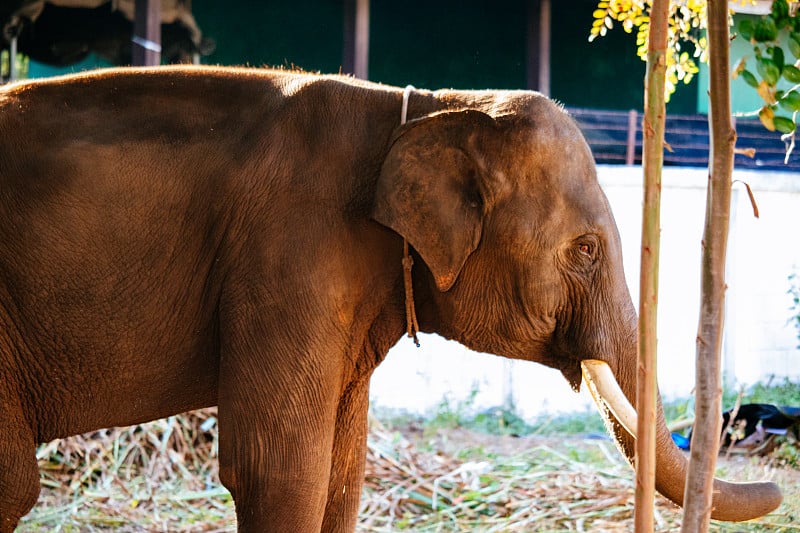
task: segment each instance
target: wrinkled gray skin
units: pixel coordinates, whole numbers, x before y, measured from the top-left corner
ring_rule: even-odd
[[[415,92],[410,97],[409,124],[399,127],[402,91],[345,78],[240,69],[172,68],[153,70],[117,70],[0,88],[0,532],[9,532],[35,502],[39,488],[34,446],[39,442],[109,426],[129,425],[205,406],[219,405],[221,479],[234,495],[240,531],[346,531],[354,529],[363,477],[369,376],[405,330],[401,256],[404,236],[414,251],[414,292],[421,330],[454,339],[475,350],[538,362],[560,370],[572,387],[579,387],[581,359],[606,360],[628,398],[634,401],[637,321],[624,279],[618,234],[607,202],[597,183],[592,156],[576,125],[561,108],[532,92]],[[776,505],[774,486],[719,486],[715,514],[719,518],[736,520],[762,514]],[[671,444],[662,417],[659,422],[658,490],[681,503],[686,461]],[[611,417],[610,425],[622,449],[631,457],[632,440]]]

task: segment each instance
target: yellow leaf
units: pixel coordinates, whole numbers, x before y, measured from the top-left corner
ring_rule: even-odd
[[[775,131],[774,118],[774,112],[771,107],[767,106],[763,106],[759,111],[758,115],[760,120],[766,129],[770,131]]]
[[[593,18],[597,19],[601,19],[605,17],[607,13],[607,10],[603,9],[596,9],[593,13]]]
[[[761,80],[757,88],[757,92],[764,102],[770,105],[775,104],[777,101],[775,95],[776,90],[775,87],[768,84],[765,80]]]
[[[736,79],[741,72],[746,69],[746,56],[742,56],[734,65],[732,75],[732,79]]]

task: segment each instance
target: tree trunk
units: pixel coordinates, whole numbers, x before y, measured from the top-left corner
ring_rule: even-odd
[[[669,0],[654,0],[650,10],[650,25],[645,83],[644,118],[643,129],[644,143],[643,150],[644,194],[641,256],[638,346],[637,399],[638,422],[636,448],[635,531],[639,533],[653,532],[654,513],[656,448],[655,443],[656,424],[657,326],[658,276],[660,240],[660,207],[665,119],[665,87]]]
[[[721,427],[721,388],[720,367],[725,289],[725,261],[730,212],[731,183],[733,167],[733,153],[736,137],[731,118],[730,95],[728,1],[708,0],[708,37],[710,84],[709,92],[710,98],[710,167],[703,243],[701,308],[697,340],[695,422],[691,445],[691,453],[685,491],[683,533],[708,532],[712,507],[712,481],[719,447]]]

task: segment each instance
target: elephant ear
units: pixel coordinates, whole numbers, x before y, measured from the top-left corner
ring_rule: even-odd
[[[440,113],[410,122],[397,130],[391,147],[381,169],[372,216],[375,220],[399,233],[417,250],[434,276],[438,289],[445,292],[452,287],[468,256],[477,248],[481,235],[483,211],[479,180],[485,168],[480,149],[482,142],[496,125],[494,119],[482,112],[468,110]]]

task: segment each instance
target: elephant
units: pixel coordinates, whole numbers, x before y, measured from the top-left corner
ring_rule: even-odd
[[[233,495],[239,531],[352,531],[356,524],[365,464],[369,376],[399,338],[417,331],[436,333],[478,351],[535,362],[559,370],[574,389],[585,372],[620,450],[633,462],[638,319],[624,278],[619,237],[610,207],[598,183],[592,154],[576,123],[562,107],[536,91],[406,90],[338,75],[230,67],[178,66],[111,69],[14,84],[0,89],[0,459],[0,532],[11,532],[38,499],[37,443],[106,427],[130,425],[204,407],[218,405],[220,479]],[[768,513],[781,503],[780,489],[770,482],[740,484],[715,480],[713,518],[742,521]],[[672,442],[659,408],[656,489],[681,505],[688,462]]]

